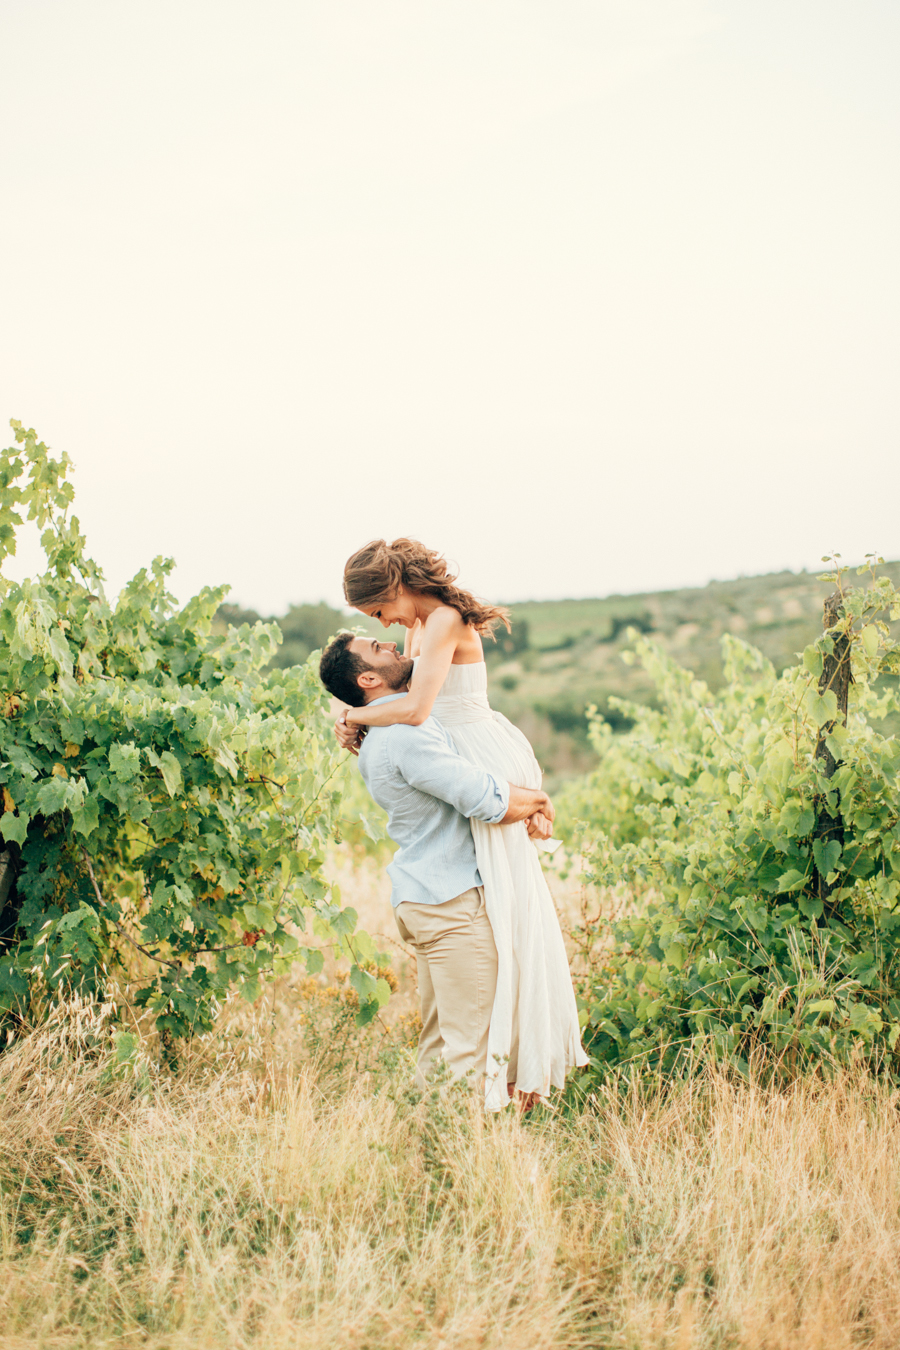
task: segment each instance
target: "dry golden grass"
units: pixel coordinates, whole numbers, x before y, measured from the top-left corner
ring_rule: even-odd
[[[440,1089],[417,1103],[401,1070],[380,1085],[365,1076],[344,1090],[322,1091],[312,1072],[260,1059],[256,1072],[197,1059],[172,1078],[137,1060],[116,1068],[108,1033],[94,1009],[75,1006],[5,1054],[0,1092],[0,1343],[5,1347],[306,1348],[328,1350],[422,1347],[570,1348],[820,1350],[865,1345],[880,1350],[900,1344],[900,1122],[897,1093],[863,1078],[798,1082],[787,1092],[731,1083],[712,1071],[667,1092],[652,1084],[601,1094],[581,1118],[483,1119],[464,1089]]]
[[[252,1011],[237,1002],[224,1011],[221,1029],[174,1075],[156,1068],[139,1041],[118,1037],[100,1010],[77,1002],[6,1050],[0,1068],[0,1346],[74,1350],[251,1350],[574,1350],[608,1346],[624,1350],[893,1350],[900,1342],[900,1097],[864,1076],[800,1081],[787,1090],[733,1083],[710,1068],[685,1084],[607,1088],[580,1117],[560,1111],[485,1120],[466,1089],[437,1086],[422,1100],[409,1090],[408,1021],[414,1005],[415,960],[398,942],[380,870],[351,863],[334,859],[334,874],[364,927],[393,952],[401,989],[386,1019],[360,1033],[333,967],[328,978],[281,980]],[[577,923],[583,897],[579,877],[550,877],[565,923]],[[589,897],[591,911],[617,909],[621,896]]]

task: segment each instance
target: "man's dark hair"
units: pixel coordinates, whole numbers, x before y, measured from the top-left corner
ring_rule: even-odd
[[[362,658],[348,649],[356,634],[343,632],[333,639],[322,653],[319,669],[320,679],[329,693],[342,702],[354,707],[362,707],[366,701],[364,692],[357,683],[357,677],[363,672],[374,668]]]

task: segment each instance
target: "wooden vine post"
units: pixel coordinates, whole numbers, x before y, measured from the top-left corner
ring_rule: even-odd
[[[847,725],[849,687],[851,682],[850,637],[845,632],[835,636],[832,653],[825,655],[822,673],[819,680],[819,694],[823,695],[830,690],[836,695],[838,715],[843,725]],[[839,800],[832,815],[829,811],[825,794],[816,799],[815,837],[827,852],[827,845],[834,840],[843,848],[844,833]],[[829,721],[819,728],[815,752],[815,759],[822,762],[822,770],[825,777],[831,779],[839,766],[827,744],[827,738],[834,729],[835,721]],[[844,615],[843,594],[838,590],[824,601],[824,626],[826,631],[832,629]],[[841,885],[839,881],[829,884],[825,876],[816,869],[818,896],[827,907],[831,893]]]

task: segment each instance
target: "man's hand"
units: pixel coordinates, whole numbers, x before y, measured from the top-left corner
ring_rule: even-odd
[[[527,820],[527,832],[530,838],[541,840],[549,840],[552,836],[552,822],[541,812],[537,812]]]
[[[342,715],[335,723],[333,727],[341,748],[348,750],[357,757],[364,733],[360,727],[350,725],[346,719],[346,713]]]
[[[510,783],[509,807],[500,824],[506,824],[529,819],[537,813],[542,814],[551,824],[555,817],[555,810],[548,795],[541,790],[527,789]]]

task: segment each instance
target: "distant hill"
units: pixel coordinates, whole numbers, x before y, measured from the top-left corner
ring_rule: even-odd
[[[640,668],[623,663],[629,627],[652,636],[683,665],[691,669],[714,688],[722,681],[720,638],[730,632],[763,651],[780,671],[821,631],[823,600],[834,587],[807,573],[783,572],[711,583],[704,587],[584,600],[521,603],[513,606],[513,637],[520,625],[527,629],[527,647],[518,652],[499,650],[490,658],[492,702],[531,737],[546,769],[558,774],[575,771],[590,762],[584,731],[584,710],[595,703],[615,728],[621,725],[621,715],[607,706],[610,694],[643,702],[652,700],[653,688]],[[900,562],[882,568],[900,584]],[[865,585],[868,578],[853,575],[850,583]]]
[[[730,632],[762,650],[780,671],[821,631],[823,600],[833,587],[810,574],[782,572],[709,584],[704,587],[591,599],[521,602],[512,605],[512,634],[500,631],[497,644],[485,643],[492,705],[519,725],[531,740],[544,768],[556,778],[588,768],[593,761],[586,736],[585,709],[595,703],[614,727],[623,727],[622,716],[608,705],[609,696],[616,695],[641,702],[652,701],[653,691],[642,670],[622,661],[632,627],[655,638],[677,660],[716,688],[721,680],[720,637]],[[321,605],[294,606],[280,622],[286,639],[278,664],[302,659],[339,627],[359,626],[402,643],[403,630],[385,632],[377,623]],[[259,616],[223,606],[221,615],[237,622]],[[881,568],[900,586],[900,562]],[[849,575],[850,584],[866,584],[866,578]]]

